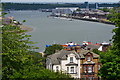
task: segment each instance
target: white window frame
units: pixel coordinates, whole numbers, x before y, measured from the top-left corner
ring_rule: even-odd
[[[70,63],[73,63],[73,57],[70,57]]]
[[[60,71],[59,70],[59,66],[56,66],[56,72]]]
[[[74,67],[71,67],[70,70],[71,73],[74,73]]]

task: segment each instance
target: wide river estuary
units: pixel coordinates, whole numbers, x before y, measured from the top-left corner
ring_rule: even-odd
[[[35,42],[38,42],[34,45],[41,48],[40,49],[36,51],[42,52],[44,49],[46,44],[52,44],[56,43],[61,44],[65,44],[67,42],[74,42],[80,44],[82,44],[83,41],[90,41],[94,43],[99,42],[101,42],[100,43],[104,41],[108,42],[112,37],[113,33],[112,32],[113,27],[114,29],[114,25],[110,25],[101,23],[93,22],[78,20],[74,20],[70,21],[66,19],[60,19],[58,18],[46,17],[50,15],[50,13],[41,12],[37,11],[10,11],[10,13],[6,15],[8,16],[12,16],[18,21],[22,22],[22,20],[26,20],[27,21],[23,24],[28,26],[34,29],[33,30],[33,31],[27,33],[32,35],[31,40]]]

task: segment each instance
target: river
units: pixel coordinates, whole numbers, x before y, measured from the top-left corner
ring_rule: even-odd
[[[12,16],[18,21],[22,22],[22,20],[26,20],[27,21],[23,24],[33,28],[33,30],[34,31],[30,32],[27,33],[32,35],[31,40],[35,42],[38,42],[34,45],[40,47],[40,49],[36,51],[42,52],[44,49],[46,44],[51,44],[55,43],[64,44],[67,42],[75,42],[79,44],[82,44],[83,41],[90,41],[94,43],[99,42],[101,42],[100,43],[104,41],[108,42],[112,37],[113,33],[112,32],[113,27],[114,29],[114,25],[110,25],[101,23],[93,22],[78,20],[74,20],[70,21],[65,19],[61,19],[49,17],[46,17],[50,15],[50,13],[48,13],[37,11],[31,11],[27,10],[29,11],[10,11],[10,13],[6,15],[8,16]]]

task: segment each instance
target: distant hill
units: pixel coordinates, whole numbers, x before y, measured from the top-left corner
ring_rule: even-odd
[[[3,3],[4,5],[3,6],[4,10],[33,10],[46,9],[52,9],[58,7],[74,7],[85,8],[85,4],[83,3],[79,4],[71,3],[57,4],[58,3],[54,4],[47,4],[33,3]],[[119,5],[120,4],[114,3],[112,4],[102,3],[97,6],[102,7],[118,7]],[[91,8],[95,8],[95,4],[89,4],[90,9]]]

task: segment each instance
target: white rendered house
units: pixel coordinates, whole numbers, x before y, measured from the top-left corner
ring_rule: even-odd
[[[74,51],[70,51],[62,50],[58,52],[47,57],[46,62],[46,68],[52,70],[56,72],[58,71],[62,71],[64,73],[69,74],[73,77],[76,78],[80,78],[80,58],[78,54]]]

